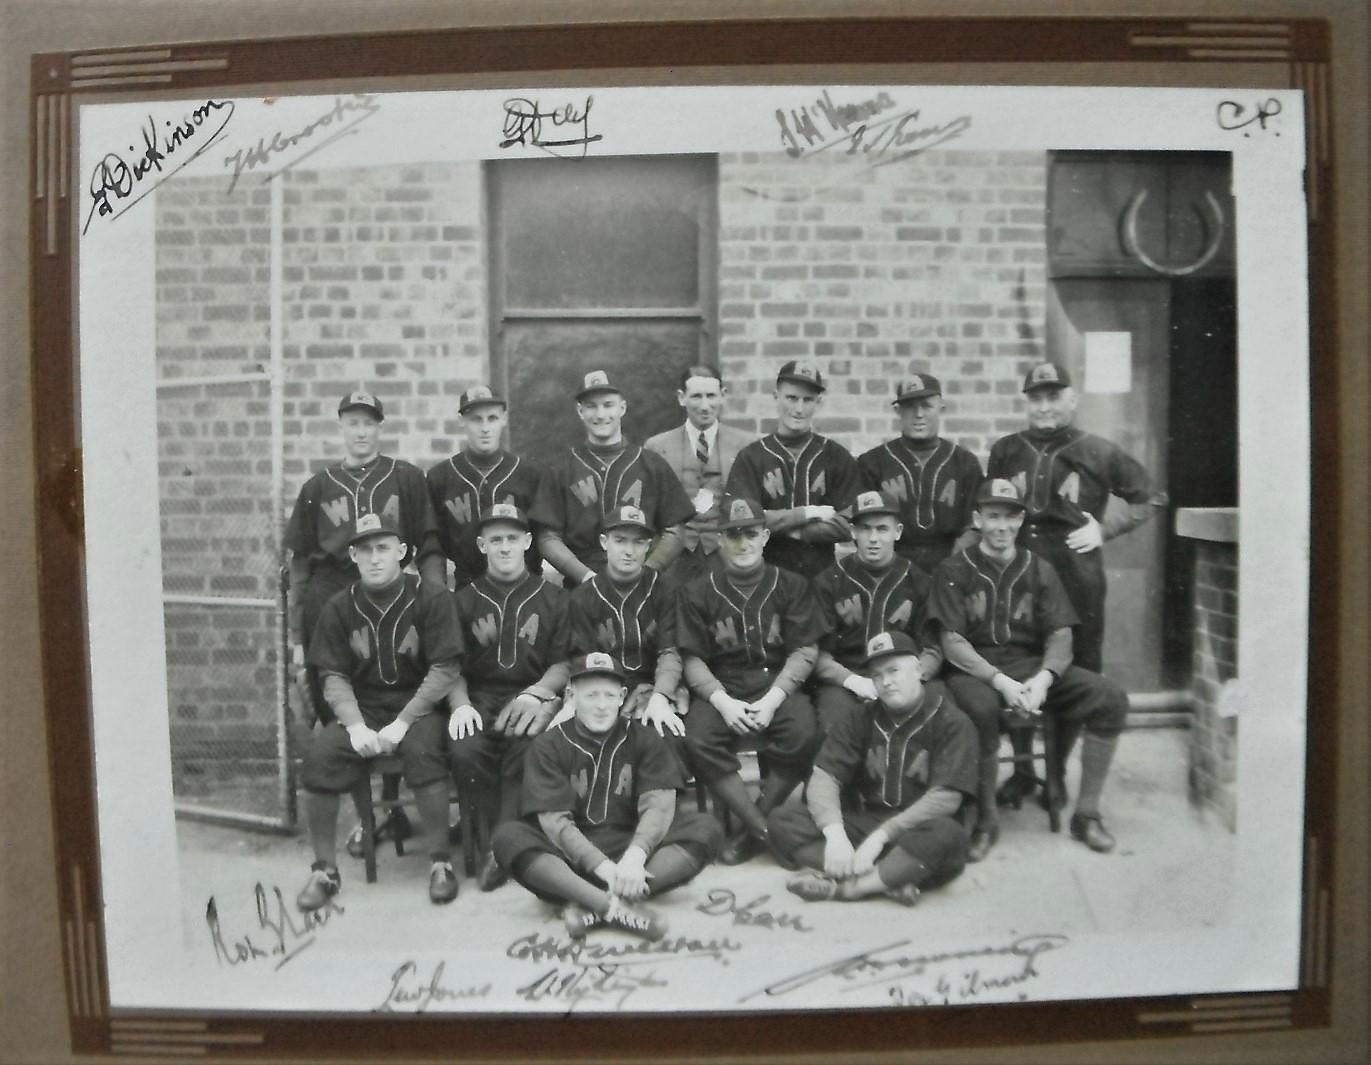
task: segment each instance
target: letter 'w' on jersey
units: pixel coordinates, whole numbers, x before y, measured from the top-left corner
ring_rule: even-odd
[[[342,497],[320,502],[320,506],[325,515],[334,527],[339,527],[351,520],[350,516],[349,499]]]
[[[496,618],[492,615],[486,614],[474,620],[472,624],[472,635],[482,647],[489,647],[494,643],[497,637],[497,629]]]
[[[580,503],[584,506],[590,506],[598,500],[598,488],[594,477],[588,477],[570,483],[570,489]]]
[[[770,499],[781,499],[785,494],[784,472],[774,469],[767,472],[763,479],[763,490]]]

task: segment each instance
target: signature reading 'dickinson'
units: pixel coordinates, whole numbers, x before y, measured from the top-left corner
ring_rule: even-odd
[[[142,145],[128,144],[128,158],[118,152],[107,152],[96,164],[92,171],[88,187],[92,205],[82,229],[83,236],[96,216],[117,218],[211,146],[221,134],[234,112],[233,101],[208,100],[183,114],[178,121],[164,120],[161,129],[151,114],[139,129]],[[113,201],[131,200],[117,210]]]

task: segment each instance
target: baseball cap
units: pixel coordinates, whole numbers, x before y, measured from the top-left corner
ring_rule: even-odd
[[[915,374],[905,380],[897,382],[895,392],[896,399],[891,404],[896,406],[930,396],[942,395],[941,382],[934,376],[927,374]]]
[[[1032,366],[1025,377],[1022,392],[1029,393],[1040,388],[1062,388],[1071,386],[1072,382],[1069,374],[1061,365],[1050,361],[1043,361]]]
[[[722,530],[747,528],[765,525],[765,517],[762,507],[753,500],[745,496],[725,495],[721,501],[718,528]]]
[[[856,500],[853,513],[854,521],[866,516],[884,514],[899,516],[899,510],[889,498],[881,492],[872,490],[859,494]]]
[[[615,677],[622,682],[626,678],[621,666],[610,654],[603,652],[592,652],[572,659],[569,680],[575,680],[586,675],[606,675]]]
[[[606,532],[612,529],[627,527],[636,527],[651,535],[655,535],[655,531],[642,510],[632,505],[624,505],[609,512],[603,519],[600,527],[602,532]]]
[[[577,393],[575,398],[579,402],[593,395],[603,393],[613,393],[622,394],[620,389],[611,383],[607,373],[602,370],[595,370],[584,375],[582,389]]]
[[[910,636],[903,632],[881,632],[870,639],[866,646],[866,662],[868,666],[881,659],[897,655],[918,656],[919,650]]]
[[[985,479],[976,492],[974,503],[976,507],[989,503],[1002,503],[1017,507],[1021,509],[1026,509],[1022,495],[1016,485],[1011,481],[1001,478]]]
[[[388,518],[376,513],[368,513],[357,516],[354,531],[348,542],[349,546],[370,538],[383,535],[393,535],[403,539],[396,525]]]
[[[383,406],[380,400],[371,393],[364,391],[353,391],[344,396],[338,406],[339,417],[348,410],[356,408],[362,408],[372,411],[378,420],[384,420]]]
[[[789,382],[807,385],[821,392],[827,391],[822,374],[814,362],[807,360],[791,360],[782,365],[777,375],[776,383]]]
[[[481,512],[477,524],[477,533],[481,532],[488,524],[499,522],[505,522],[517,525],[527,531],[530,527],[528,520],[515,504],[509,503],[496,503]]]
[[[494,394],[488,386],[478,385],[460,393],[458,413],[464,415],[472,408],[483,405],[497,405],[507,408],[507,404],[504,399]]]

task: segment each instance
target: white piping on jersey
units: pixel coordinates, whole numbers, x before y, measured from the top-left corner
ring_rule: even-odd
[[[335,476],[333,468],[327,466],[324,471],[332,481],[349,494],[353,504],[352,520],[355,522],[362,513],[360,506],[360,493],[370,476],[371,471],[365,474],[351,486],[345,483]],[[397,460],[391,457],[389,467],[385,472],[368,491],[368,508],[366,513],[375,513],[374,500],[376,492],[389,478],[396,468]],[[376,469],[380,469],[379,463]]]
[[[569,744],[590,758],[593,765],[593,770],[588,788],[586,802],[586,820],[592,824],[599,824],[607,818],[609,796],[614,782],[613,765],[618,751],[627,740],[628,734],[627,729],[609,752],[607,782],[604,790],[601,813],[598,818],[593,815],[596,788],[599,781],[603,758],[609,746],[608,739],[602,744],[598,754],[592,752],[580,744],[571,736],[570,731],[559,724],[562,734]]]
[[[928,725],[941,708],[943,700],[940,695],[938,700],[922,720],[904,737],[899,754],[899,771],[891,777],[891,760],[894,753],[891,738],[905,722],[897,723],[890,731],[883,728],[879,722],[873,718],[873,727],[885,738],[887,751],[886,756],[886,771],[882,784],[882,801],[889,807],[893,807],[899,800],[898,783],[903,780],[905,762],[910,741]],[[889,786],[892,779],[898,784],[894,797],[889,796]]]
[[[894,451],[891,441],[884,444],[884,449],[904,472],[914,504],[914,524],[921,529],[931,528],[936,521],[937,479],[942,470],[951,460],[956,448],[949,441],[941,439],[927,460],[918,463],[920,476],[916,477],[905,461]],[[946,451],[938,465],[934,468],[929,481],[929,491],[926,498],[922,490],[922,476],[943,449],[947,445]],[[924,521],[922,515],[925,502],[928,508],[928,521]]]
[[[871,576],[859,563],[854,561],[855,556],[849,556],[837,563],[839,570],[867,596],[865,643],[885,629],[885,614],[890,598],[909,574],[912,563],[897,556],[895,564],[890,571],[869,585],[861,579],[862,575]]]
[[[650,575],[644,597],[632,616],[637,653],[636,662],[630,662],[628,654],[629,645],[627,623],[624,611],[631,596],[642,588],[641,582],[628,591],[617,606],[601,591],[599,574],[590,582],[595,593],[613,613],[618,622],[621,653],[619,657],[623,666],[628,669],[636,671],[641,669],[643,664],[643,641],[639,613],[650,599],[659,575],[657,571],[646,568],[645,572]]]
[[[748,664],[753,664],[753,645],[749,637],[749,624],[746,609],[756,604],[756,624],[754,628],[758,637],[757,644],[762,662],[765,662],[765,635],[762,631],[761,613],[777,587],[779,579],[779,570],[773,569],[770,578],[770,587],[761,595],[756,594],[762,589],[760,583],[744,600],[740,607],[736,602],[730,592],[736,595],[741,592],[726,580],[725,585],[730,591],[726,591],[718,583],[716,574],[710,572],[709,579],[711,586],[724,603],[738,614],[742,622],[742,641],[748,657]]]
[[[394,599],[382,609],[378,619],[374,624],[358,596],[366,597],[360,591],[360,582],[352,587],[354,607],[367,623],[375,639],[377,650],[377,670],[382,682],[388,685],[396,684],[399,678],[398,657],[395,646],[395,639],[399,623],[405,612],[405,608],[401,609],[392,622],[389,643],[381,639],[380,629],[384,624],[388,613],[406,594],[408,590],[407,583],[402,579],[401,588]],[[384,650],[388,646],[390,651],[392,676],[386,677]]]
[[[513,458],[513,464],[502,478],[490,487],[490,497],[493,506],[495,494],[513,475],[522,460],[517,456],[505,456],[494,466],[481,477],[479,483],[472,482],[457,466],[455,461],[458,456],[454,455],[449,458],[448,462],[454,472],[473,492],[476,502],[477,515],[483,509],[481,492],[490,476],[499,470],[505,463],[506,459]],[[468,463],[474,467],[468,459]]]
[[[1085,439],[1087,434],[1081,430],[1075,430],[1076,435],[1060,443],[1056,440],[1049,442],[1048,448],[1039,448],[1026,431],[1016,434],[1034,452],[1034,461],[1031,475],[1026,472],[1027,482],[1025,494],[1025,501],[1031,513],[1036,514],[1046,509],[1051,501],[1050,497],[1056,459],[1074,445]],[[1037,497],[1039,468],[1044,457],[1049,460],[1046,485],[1049,498],[1045,501],[1040,501]]]
[[[789,508],[809,505],[809,473],[814,462],[823,450],[824,438],[816,434],[812,434],[799,456],[795,456],[781,443],[779,452],[770,445],[770,441],[777,438],[773,435],[761,438],[760,443],[763,449],[783,464],[783,471],[789,476]],[[802,489],[802,499],[797,500],[797,489]],[[814,443],[818,445],[818,449],[811,452],[811,447]],[[804,463],[803,476],[801,476],[800,465]]]
[[[608,463],[599,463],[593,452],[588,452],[595,463],[586,460],[577,448],[573,447],[570,453],[592,473],[600,490],[600,507],[602,518],[615,508],[610,503],[616,499],[624,478],[631,467],[642,456],[642,448],[626,449]],[[617,483],[612,493],[608,488],[608,481],[610,473],[619,462],[628,459],[619,470]]]
[[[517,585],[504,595],[504,599],[498,602],[491,596],[482,591],[476,581],[471,586],[474,592],[492,605],[497,613],[497,665],[502,669],[512,669],[518,664],[517,643],[517,630],[515,639],[510,642],[513,653],[513,659],[507,663],[504,659],[504,641],[506,610],[510,599],[524,584]],[[521,610],[541,591],[542,579],[538,578],[537,584],[527,596],[514,609],[513,616],[516,627]]]
[[[1020,546],[1014,559],[996,576],[984,571],[973,557],[971,547],[962,552],[977,576],[988,584],[990,590],[988,599],[987,612],[991,625],[991,642],[997,645],[1009,643],[1011,636],[1011,618],[1015,586],[1027,572],[1031,552]],[[1015,564],[1019,564],[1018,572],[1014,573],[1006,586],[1004,599],[1005,607],[1002,639],[997,635],[999,604],[999,581],[1010,575]]]

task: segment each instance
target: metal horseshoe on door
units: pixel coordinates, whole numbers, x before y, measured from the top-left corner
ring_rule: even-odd
[[[1138,216],[1149,190],[1141,187],[1133,196],[1124,212],[1122,238],[1125,251],[1141,263],[1156,273],[1171,277],[1181,277],[1196,272],[1213,259],[1220,249],[1225,232],[1225,220],[1222,206],[1212,192],[1207,190],[1203,196],[1213,215],[1213,224],[1209,242],[1198,258],[1188,265],[1178,266],[1167,266],[1150,257],[1139,245],[1137,230]],[[1203,214],[1192,205],[1206,229],[1210,229]]]

